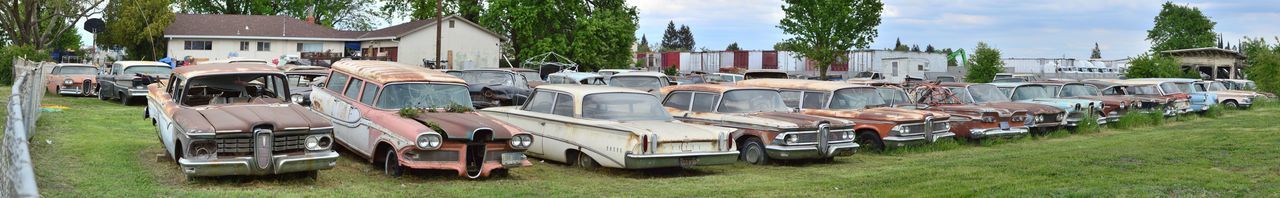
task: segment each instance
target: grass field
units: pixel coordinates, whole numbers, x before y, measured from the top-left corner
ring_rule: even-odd
[[[366,162],[344,151],[337,168],[321,172],[318,180],[314,181],[298,176],[213,178],[187,182],[172,161],[158,161],[155,156],[162,152],[155,130],[142,116],[142,106],[121,106],[117,103],[89,98],[72,98],[47,96],[44,103],[71,107],[63,112],[43,114],[32,147],[41,194],[50,197],[153,197],[157,196],[234,197],[282,196],[317,197],[422,196],[435,197],[656,196],[663,197],[814,196],[827,197],[878,196],[902,197],[1013,196],[1230,196],[1263,197],[1280,196],[1280,130],[1274,121],[1280,118],[1280,107],[1260,107],[1245,111],[1228,111],[1216,118],[1201,117],[1155,126],[1139,126],[1128,129],[1105,129],[1100,132],[1075,134],[1056,133],[1049,136],[977,145],[951,142],[931,147],[901,149],[883,153],[863,153],[837,159],[834,163],[793,163],[765,166],[738,164],[685,170],[673,169],[638,171],[606,170],[588,171],[535,160],[534,166],[512,170],[510,177],[476,181],[454,176],[449,172],[417,172],[397,179],[385,176]]]

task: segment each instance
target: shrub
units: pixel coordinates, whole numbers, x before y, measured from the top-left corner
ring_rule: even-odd
[[[15,73],[13,73],[13,61],[19,57],[23,57],[31,61],[46,61],[50,59],[49,54],[39,51],[32,47],[20,46],[6,46],[0,50],[0,85],[11,85],[13,82]]]
[[[1099,116],[1091,113],[1086,116],[1078,123],[1073,132],[1080,133],[1092,133],[1100,131],[1100,123],[1096,120]]]

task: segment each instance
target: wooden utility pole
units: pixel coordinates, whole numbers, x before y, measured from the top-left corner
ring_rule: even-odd
[[[442,22],[442,18],[443,0],[436,0],[437,7],[436,5],[436,10],[437,18],[436,16],[437,31],[435,57],[435,68],[443,68],[441,58],[441,44]],[[451,68],[445,68],[448,69],[453,69]]]

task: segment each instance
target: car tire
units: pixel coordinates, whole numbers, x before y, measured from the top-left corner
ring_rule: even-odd
[[[97,90],[97,98],[104,101],[110,99],[108,98],[107,98],[104,91],[102,87],[98,87]]]
[[[394,149],[388,149],[384,157],[383,165],[384,173],[389,176],[393,177],[397,177],[402,176],[404,172],[403,168],[398,161],[398,157]]]
[[[59,86],[55,86],[53,90],[54,91],[48,92],[59,96],[66,96],[59,93],[58,91],[62,90],[61,89],[61,87]]]
[[[593,159],[588,155],[584,153],[580,152],[578,152],[578,156],[576,158],[577,160],[576,165],[584,169],[590,170],[594,170],[600,168],[600,164]]]
[[[882,151],[886,149],[886,146],[881,137],[877,134],[873,132],[863,132],[858,134],[856,143],[857,142],[861,148],[867,148],[872,151]]]
[[[744,142],[740,152],[741,152],[740,157],[742,160],[750,164],[761,165],[768,164],[769,158],[766,152],[764,145],[760,139],[756,137],[748,137]]]
[[[1237,109],[1239,108],[1239,104],[1236,101],[1232,100],[1228,100],[1230,101],[1225,101],[1223,104],[1227,107],[1233,109]]]

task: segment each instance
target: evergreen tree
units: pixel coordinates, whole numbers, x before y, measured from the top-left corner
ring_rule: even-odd
[[[663,38],[661,42],[661,49],[659,50],[666,51],[680,51],[680,45],[681,36],[675,27],[674,22],[670,21],[665,31],[664,30]]]
[[[648,53],[646,52],[651,52],[648,41],[647,40],[646,35],[642,35],[642,39],[641,37],[639,44],[638,43],[636,52]]]
[[[1094,59],[1100,59],[1102,58],[1101,55],[1100,47],[1098,43],[1095,43],[1095,47],[1092,50],[1091,57],[1089,58]]]

